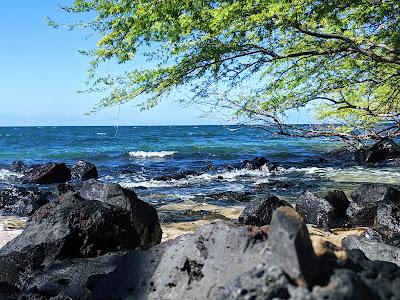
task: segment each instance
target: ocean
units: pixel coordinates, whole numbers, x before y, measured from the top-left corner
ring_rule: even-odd
[[[18,175],[10,171],[11,163],[19,159],[27,163],[64,162],[72,166],[77,160],[86,160],[95,164],[99,170],[100,180],[119,183],[123,186],[134,189],[142,199],[159,207],[169,204],[206,203],[226,207],[243,204],[234,201],[203,197],[206,195],[229,191],[259,193],[271,192],[290,201],[294,200],[304,190],[319,192],[331,189],[340,189],[349,191],[362,182],[381,182],[398,184],[400,180],[399,168],[390,167],[382,168],[367,168],[356,166],[348,166],[329,159],[326,153],[341,145],[330,140],[320,139],[287,138],[270,135],[261,129],[237,126],[153,126],[147,127],[124,127],[0,127],[0,187],[10,184]],[[232,167],[244,160],[250,160],[258,156],[263,156],[278,165],[278,170],[273,172],[266,170],[251,170]],[[159,176],[175,174],[182,171],[196,171],[197,173],[178,180],[156,180]],[[328,158],[328,161],[322,164],[309,162],[321,158]]]

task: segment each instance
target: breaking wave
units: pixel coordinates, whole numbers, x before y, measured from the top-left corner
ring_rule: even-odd
[[[161,151],[157,152],[153,151],[148,152],[144,151],[129,151],[128,154],[129,156],[134,157],[142,157],[146,158],[153,157],[161,158],[169,156],[172,156],[178,152],[174,151]]]

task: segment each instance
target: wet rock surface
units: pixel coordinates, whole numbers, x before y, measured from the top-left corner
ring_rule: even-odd
[[[179,180],[184,179],[190,176],[198,176],[202,174],[202,172],[190,170],[186,170],[184,171],[180,171],[180,172],[168,175],[158,176],[153,178],[153,180],[158,181],[162,181]]]
[[[277,170],[277,166],[264,157],[257,157],[252,160],[246,160],[242,162],[239,166],[240,169],[245,168],[253,170],[259,169],[263,168],[269,170],[269,171],[273,171]]]
[[[270,194],[265,194],[267,195],[259,196],[254,200],[248,204],[239,218],[239,222],[244,224],[249,225],[261,226],[270,224],[272,217],[273,212],[279,207],[284,206],[290,206],[286,201],[282,200],[275,196]]]
[[[95,165],[91,163],[86,161],[80,160],[71,168],[71,174],[73,179],[80,179],[84,180],[93,179],[97,179],[98,177],[98,173],[97,169]]]
[[[245,202],[243,203],[249,202],[254,199],[254,194],[250,192],[244,191],[226,191],[224,192],[214,193],[203,195],[197,195],[194,199],[194,201],[200,202],[207,200],[213,200],[220,201],[222,200],[227,201],[232,201]]]
[[[5,188],[0,190],[0,214],[5,215],[10,215],[27,216],[32,214],[40,207],[49,202],[44,195],[36,188],[28,188],[12,186],[9,186]]]

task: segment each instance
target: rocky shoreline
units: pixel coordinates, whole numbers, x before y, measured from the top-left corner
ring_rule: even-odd
[[[169,204],[157,209],[138,198],[134,190],[115,184],[98,181],[98,172],[93,164],[81,161],[71,168],[62,163],[28,166],[19,162],[13,163],[13,170],[22,173],[16,184],[0,190],[1,235],[4,242],[8,241],[0,250],[0,299],[400,299],[400,192],[396,186],[384,184],[362,184],[350,194],[335,189],[319,195],[305,191],[292,203],[272,195],[264,185],[257,194],[242,192],[215,193],[201,196],[212,200],[227,199],[243,205],[222,208],[197,201],[195,205]],[[268,168],[272,173],[277,167],[263,157],[239,163],[237,167],[251,169]],[[159,180],[169,180],[193,175],[180,173]],[[362,157],[372,162],[377,157],[367,152]],[[54,186],[52,190],[37,188],[44,184]]]

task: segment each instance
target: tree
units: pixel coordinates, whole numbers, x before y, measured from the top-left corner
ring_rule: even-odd
[[[183,87],[189,87],[193,93],[192,102],[212,102],[217,107],[233,109],[235,116],[264,121],[267,130],[275,134],[312,137],[326,136],[358,141],[397,138],[400,134],[400,2],[396,0],[326,0],[321,1],[303,0],[185,0],[76,0],[70,7],[63,7],[67,12],[74,13],[88,12],[96,16],[93,20],[70,25],[70,29],[80,27],[89,29],[101,36],[95,49],[84,53],[93,56],[89,74],[93,90],[111,87],[112,92],[100,102],[96,109],[102,108],[145,97],[145,101],[141,102],[142,108],[150,108],[169,96],[171,92]],[[147,54],[148,58],[157,64],[141,70],[135,69],[118,76],[101,76],[95,72],[100,63],[114,58],[120,63],[135,61],[139,52],[151,49]],[[331,125],[302,127],[285,124],[285,112],[311,106],[320,120]],[[216,85],[220,89],[218,94],[214,94]],[[57,27],[61,25],[50,21],[51,25]]]

